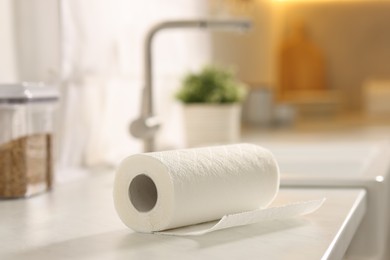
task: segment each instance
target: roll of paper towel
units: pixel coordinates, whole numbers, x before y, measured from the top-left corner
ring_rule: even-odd
[[[155,232],[176,235],[198,235],[224,228],[252,223],[264,220],[289,217],[311,212],[321,205],[322,200],[291,204],[283,207],[265,209],[272,201],[278,192],[279,184],[279,170],[276,160],[269,151],[259,146],[248,144],[233,145],[149,153],[134,155],[127,158],[121,163],[117,171],[114,186],[114,204],[120,218],[127,226],[136,231],[143,232]]]

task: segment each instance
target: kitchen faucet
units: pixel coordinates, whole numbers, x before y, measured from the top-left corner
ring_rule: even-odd
[[[250,20],[244,19],[201,19],[197,20],[182,20],[164,21],[153,26],[147,33],[144,44],[144,86],[142,91],[141,110],[140,117],[132,122],[130,126],[130,132],[135,138],[143,139],[144,143],[144,152],[150,152],[155,150],[155,135],[160,127],[161,123],[157,116],[155,114],[153,103],[153,74],[152,51],[152,45],[154,37],[158,32],[165,29],[188,28],[200,28],[224,30],[237,30],[244,31],[249,29],[252,24]]]

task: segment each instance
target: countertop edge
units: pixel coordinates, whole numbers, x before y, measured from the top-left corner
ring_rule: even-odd
[[[367,204],[367,200],[366,196],[367,194],[366,190],[362,189],[357,199],[351,208],[348,215],[344,221],[341,227],[331,243],[322,258],[323,259],[342,259],[346,252],[366,212]],[[345,241],[341,244],[340,241]]]

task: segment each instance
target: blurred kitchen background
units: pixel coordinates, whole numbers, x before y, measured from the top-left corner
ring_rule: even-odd
[[[116,166],[126,155],[143,151],[142,141],[130,136],[128,124],[139,116],[143,81],[143,48],[145,34],[152,25],[163,20],[201,17],[224,18],[249,17],[253,22],[253,28],[245,33],[234,33],[226,31],[172,30],[159,34],[155,41],[153,51],[156,112],[164,123],[156,136],[158,149],[186,147],[181,106],[174,98],[184,74],[212,63],[222,64],[235,69],[238,78],[248,85],[248,95],[243,107],[241,141],[280,142],[297,142],[303,140],[353,140],[386,138],[390,131],[390,1],[357,0],[163,0],[128,1],[124,0],[0,0],[0,83],[28,81],[45,83],[57,86],[61,91],[61,100],[58,113],[57,158],[59,167],[98,166]]]

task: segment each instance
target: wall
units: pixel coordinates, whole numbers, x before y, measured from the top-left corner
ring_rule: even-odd
[[[289,21],[297,17],[306,21],[312,37],[315,41],[323,50],[326,56],[328,68],[328,77],[329,87],[341,90],[344,94],[345,104],[351,109],[359,109],[361,106],[361,87],[365,80],[372,79],[390,79],[390,2],[386,1],[375,1],[368,1],[332,2],[312,3],[291,3],[287,5],[284,11],[284,25],[288,25]]]
[[[60,61],[60,32],[58,0],[13,0],[14,6],[16,46],[17,50],[17,59],[19,75],[20,79],[24,81],[44,81],[48,82],[57,80],[59,75]]]
[[[59,75],[60,61],[60,34],[58,0],[0,0],[0,82],[37,81],[44,81],[49,82],[56,81]]]
[[[213,40],[213,52],[215,60],[228,65],[235,65],[238,69],[238,76],[243,80],[257,85],[262,83],[273,86],[277,85],[277,61],[278,49],[283,38],[287,34],[289,22],[297,18],[304,20],[307,24],[310,35],[315,42],[324,52],[327,64],[327,81],[330,88],[340,90],[344,101],[345,107],[351,110],[359,110],[362,105],[362,94],[361,89],[364,82],[370,79],[390,79],[390,1],[381,1],[377,0],[363,1],[293,1],[279,2],[267,0],[256,1],[256,6],[249,14],[255,22],[255,28],[248,35],[216,34]]]
[[[0,83],[15,82],[18,78],[16,58],[15,42],[14,31],[14,22],[13,7],[12,0],[0,0]]]
[[[278,38],[280,34],[280,18],[278,15],[278,7],[270,0],[255,1],[245,12],[236,14],[239,17],[249,17],[253,23],[253,28],[246,33],[214,32],[212,39],[212,52],[213,58],[216,62],[230,66],[236,69],[238,77],[244,81],[254,85],[275,85],[275,80],[276,66],[274,57],[275,55]]]

